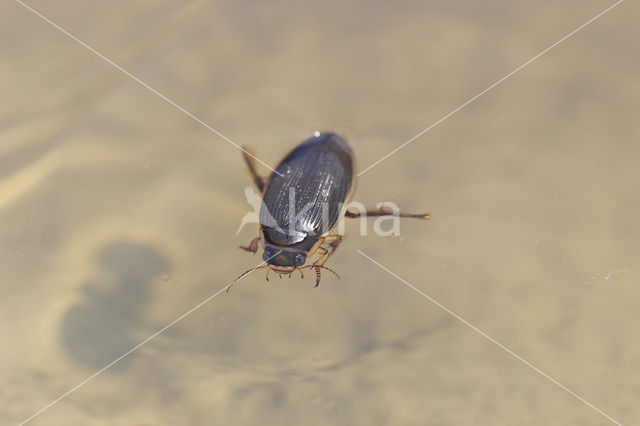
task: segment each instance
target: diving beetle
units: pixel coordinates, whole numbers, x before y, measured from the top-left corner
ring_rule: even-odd
[[[246,246],[239,247],[255,254],[262,245],[264,265],[250,269],[238,277],[234,282],[255,269],[267,268],[267,282],[270,270],[291,276],[292,271],[298,270],[303,278],[303,269],[314,269],[316,274],[316,288],[320,282],[320,270],[325,269],[339,277],[337,273],[324,265],[328,258],[335,252],[343,237],[334,232],[340,217],[357,218],[364,216],[394,216],[430,219],[430,214],[411,214],[391,212],[382,209],[353,213],[347,210],[347,204],[353,193],[355,177],[354,156],[350,145],[340,136],[332,132],[318,133],[307,139],[291,151],[279,164],[266,181],[257,172],[255,158],[246,147],[243,151],[244,159],[254,183],[263,198],[259,214],[259,235]],[[321,257],[305,267],[307,259],[316,254]]]

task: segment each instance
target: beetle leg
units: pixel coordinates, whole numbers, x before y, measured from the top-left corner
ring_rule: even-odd
[[[239,248],[243,249],[243,250],[251,252],[255,254],[256,253],[258,249],[258,245],[260,241],[260,237],[257,237],[250,242],[248,246],[239,246]]]
[[[323,266],[327,260],[335,251],[341,242],[343,237],[340,235],[336,235],[332,236],[325,237],[323,244],[328,243],[329,249],[323,247],[319,247],[316,253],[320,254],[322,257],[315,262],[314,261],[313,266]]]
[[[314,287],[318,287],[318,284],[319,286],[321,276],[320,269],[319,267],[314,267],[316,274],[316,285],[315,283]]]
[[[321,276],[320,269],[329,257],[330,253],[328,250],[323,247],[319,247],[316,252],[322,256],[309,267],[314,268],[316,275],[316,284],[313,286],[316,287],[319,285]]]
[[[271,269],[272,268],[267,268],[266,271],[266,281],[269,281],[269,273]]]
[[[301,275],[301,279],[305,278],[304,277],[304,275],[302,269],[302,268],[298,268],[299,271]]]
[[[330,246],[331,250],[330,254],[333,254],[339,245],[342,241],[343,237],[342,235],[335,235],[333,236],[329,236],[325,238],[324,243],[328,244]]]
[[[429,213],[424,214],[420,214],[400,213],[396,214],[393,212],[381,208],[376,210],[369,210],[365,212],[351,213],[353,212],[347,211],[345,213],[345,218],[357,218],[369,216],[375,217],[376,216],[392,216],[412,218],[425,219],[432,219]]]
[[[255,157],[253,157],[253,150],[252,150],[246,146],[242,148],[243,150],[242,154],[251,176],[256,186],[262,194],[264,190],[264,179],[257,174]]]
[[[317,253],[321,255],[321,258],[316,261],[312,264],[312,267],[319,266],[323,266],[326,261],[330,255],[332,253],[324,247],[319,247],[316,252]]]
[[[308,268],[314,268],[316,273],[316,283],[314,287],[316,287],[319,285],[321,276],[320,269],[324,269],[329,271],[333,273],[339,279],[341,278],[340,277],[336,272],[326,266],[313,264],[308,266],[310,267]]]

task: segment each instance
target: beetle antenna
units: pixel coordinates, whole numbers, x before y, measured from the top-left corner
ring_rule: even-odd
[[[262,265],[255,267],[251,268],[244,272],[239,276],[230,284],[228,286],[226,290],[227,294],[228,293],[230,288],[238,281],[242,278],[249,273],[254,271],[258,269],[262,269],[267,267],[269,265]]]
[[[325,266],[321,265],[314,265],[316,266],[311,265],[316,268],[321,268],[330,271],[332,273],[339,279],[341,278],[338,273],[331,269]]]

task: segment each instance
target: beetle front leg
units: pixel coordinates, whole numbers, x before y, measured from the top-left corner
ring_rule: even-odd
[[[248,246],[239,246],[239,248],[243,249],[243,250],[251,252],[255,254],[257,252],[259,243],[260,241],[260,237],[257,237],[251,241]]]
[[[320,259],[313,263],[312,266],[318,266],[322,267],[327,260],[335,251],[339,245],[342,241],[343,237],[340,235],[332,235],[334,236],[329,236],[324,239],[323,244],[328,244],[329,249],[323,247],[319,247],[315,252],[321,255]]]
[[[261,194],[264,192],[264,179],[258,175],[256,167],[256,163],[253,151],[246,146],[242,148],[243,150],[242,154],[246,164],[249,172],[256,186]]]
[[[332,235],[334,236],[329,236],[325,238],[323,244],[328,244],[331,250],[329,254],[330,255],[332,255],[342,241],[343,237],[342,235]]]
[[[329,240],[328,244],[334,249],[330,251],[326,248],[319,246],[313,254],[319,254],[321,257],[310,265],[305,266],[298,269],[303,277],[302,269],[314,269],[316,276],[316,282],[314,287],[318,287],[321,279],[321,274],[320,269],[324,269],[329,271],[333,273],[336,277],[340,278],[338,274],[334,271],[328,267],[324,266],[324,264],[328,258],[333,252],[341,240],[341,236],[334,236],[330,237],[326,237],[325,241]]]
[[[323,247],[319,247],[316,252],[317,253],[321,255],[321,258],[316,261],[311,265],[313,266],[323,266],[326,261],[332,252],[331,252]]]
[[[315,269],[316,277],[316,282],[314,287],[318,287],[319,283],[320,283],[321,277],[320,269],[324,264],[330,255],[331,253],[326,249],[322,247],[318,247],[316,253],[319,253],[322,257],[309,266]]]

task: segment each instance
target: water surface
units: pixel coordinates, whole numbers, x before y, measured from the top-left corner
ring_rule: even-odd
[[[640,422],[639,250],[639,80],[637,3],[625,2],[361,176],[355,199],[369,205],[389,199],[408,211],[431,211],[432,222],[403,221],[400,237],[387,238],[358,235],[358,223],[347,224],[347,237],[327,265],[342,274],[340,281],[328,274],[316,290],[312,276],[265,280],[262,271],[249,275],[228,294],[219,295],[32,420],[35,425],[269,424],[312,425],[594,425],[612,422],[356,252],[357,248],[623,424]],[[0,423],[17,424],[220,289],[261,258],[236,249],[258,235],[254,225],[234,235],[249,206],[244,202],[244,188],[251,183],[236,148],[15,2],[0,5],[1,36],[0,102],[0,339]],[[380,2],[269,3],[203,2],[29,3],[40,12],[235,142],[253,146],[261,159],[274,167],[283,155],[315,130],[335,130],[352,141],[361,171],[612,4],[592,0],[562,2],[434,2],[395,4]]]

